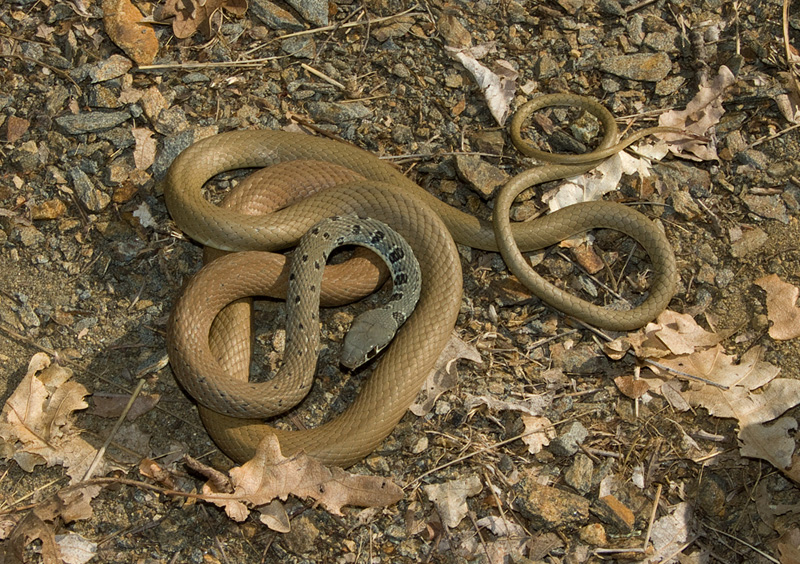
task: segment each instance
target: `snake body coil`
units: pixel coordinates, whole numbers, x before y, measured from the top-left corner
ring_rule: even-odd
[[[274,432],[287,456],[302,449],[327,464],[349,465],[363,458],[388,435],[410,405],[450,335],[461,304],[462,273],[454,241],[479,249],[500,250],[518,276],[528,266],[518,252],[539,249],[596,226],[620,229],[641,242],[652,259],[654,274],[648,298],[632,311],[611,313],[567,294],[533,274],[526,278],[534,293],[552,306],[602,327],[624,330],[636,328],[659,315],[675,292],[676,272],[674,257],[665,236],[646,217],[620,204],[593,202],[568,207],[530,223],[508,225],[506,211],[520,190],[537,183],[579,174],[597,164],[590,154],[572,164],[548,165],[530,170],[509,182],[495,215],[496,232],[491,223],[460,212],[439,200],[369,153],[343,143],[278,131],[237,131],[210,137],[187,148],[172,165],[165,180],[165,197],[171,214],[182,230],[199,242],[224,250],[278,250],[294,245],[313,224],[328,216],[354,214],[371,217],[390,225],[407,240],[420,264],[422,288],[417,309],[401,329],[354,402],[343,414],[315,429],[289,432],[275,429],[257,420],[232,417],[201,407],[199,411],[212,437],[227,454],[240,462],[251,458],[261,438]],[[310,159],[353,171],[360,180],[345,180],[279,211],[256,217],[212,205],[202,197],[202,185],[216,174],[236,168],[259,168],[285,162],[304,169]],[[231,378],[247,381],[250,349],[246,338],[228,337],[235,333],[248,335],[250,321],[236,314],[217,321],[211,332],[182,334],[191,321],[178,326],[174,320],[170,324],[170,358],[176,372],[192,362],[199,348],[209,347]],[[230,273],[239,268],[247,271],[235,295],[269,295],[286,286],[282,259],[267,253],[235,253],[223,267],[215,267],[219,260],[204,268],[191,284],[199,286],[196,295],[232,284]],[[613,118],[603,108],[605,135],[597,160],[620,148]],[[577,105],[594,113],[596,104],[583,105],[584,98],[558,95],[537,99],[543,105]],[[212,404],[204,395],[215,393],[206,381],[199,383],[196,398],[202,404]],[[182,305],[192,315],[209,306],[198,298]]]

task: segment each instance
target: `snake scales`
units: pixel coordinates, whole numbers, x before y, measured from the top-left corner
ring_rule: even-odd
[[[479,249],[500,250],[510,267],[542,300],[563,311],[601,327],[623,330],[640,327],[663,310],[674,292],[676,273],[674,258],[665,236],[644,216],[624,206],[608,202],[593,202],[571,206],[532,222],[509,225],[507,211],[514,199],[523,189],[542,182],[581,174],[653,129],[616,144],[617,128],[612,116],[602,106],[586,98],[562,94],[536,98],[512,124],[512,137],[525,153],[543,157],[523,143],[517,129],[526,115],[545,106],[578,106],[597,116],[606,131],[598,150],[587,155],[557,157],[562,163],[533,168],[512,179],[504,188],[495,205],[494,225],[448,206],[369,153],[343,143],[277,131],[237,131],[210,137],[189,147],[174,161],[165,180],[165,198],[173,218],[190,237],[208,246],[230,251],[277,250],[294,245],[313,224],[332,215],[354,214],[372,217],[393,227],[410,244],[421,268],[422,288],[417,309],[399,332],[352,405],[344,413],[314,430],[286,431],[269,427],[260,420],[236,418],[202,407],[213,402],[213,388],[201,383],[195,399],[201,404],[201,415],[212,437],[229,456],[240,461],[251,458],[260,439],[269,433],[277,434],[284,456],[302,449],[325,463],[348,466],[369,453],[389,434],[415,397],[454,326],[461,302],[461,268],[454,241]],[[199,350],[208,349],[217,360],[218,377],[246,380],[249,370],[249,317],[242,313],[248,306],[234,303],[229,313],[218,317],[210,331],[196,332],[196,315],[205,308],[223,307],[199,296],[225,288],[233,292],[231,300],[246,295],[271,295],[285,291],[286,275],[282,256],[269,253],[239,252],[205,267],[191,283],[193,299],[181,299],[169,323],[168,339],[170,357],[175,373],[188,371]],[[647,300],[632,310],[621,312],[594,306],[564,292],[540,278],[527,266],[520,252],[542,248],[594,227],[618,229],[638,240],[650,256],[655,273]],[[208,203],[200,192],[206,181],[218,173],[237,168],[263,167],[288,162],[299,168],[317,168],[315,174],[332,186],[268,215],[252,216]],[[307,162],[324,161],[338,171],[343,167],[356,176],[327,181],[326,166]],[[336,288],[326,284],[327,272],[322,284],[323,301],[339,302]]]

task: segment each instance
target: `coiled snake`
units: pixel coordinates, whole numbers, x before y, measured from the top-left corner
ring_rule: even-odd
[[[672,297],[677,279],[674,257],[666,238],[647,217],[618,203],[594,202],[570,206],[532,222],[509,225],[507,213],[514,198],[526,188],[539,183],[581,174],[652,130],[643,131],[617,144],[617,127],[610,113],[598,103],[583,97],[560,94],[535,98],[512,124],[512,138],[530,154],[519,133],[520,121],[529,113],[546,106],[576,106],[591,112],[602,122],[605,134],[598,150],[585,156],[554,156],[563,163],[533,168],[510,180],[495,203],[494,225],[448,206],[369,153],[343,143],[278,131],[235,131],[207,138],[186,149],[169,168],[164,187],[168,209],[182,230],[198,242],[227,251],[277,250],[294,245],[316,222],[333,215],[366,215],[390,225],[409,243],[420,265],[422,287],[418,307],[397,335],[352,405],[341,415],[315,429],[296,431],[277,430],[258,420],[233,417],[202,407],[219,401],[208,381],[192,384],[206,428],[224,452],[239,462],[251,458],[260,440],[269,433],[276,433],[285,456],[302,449],[327,464],[349,466],[373,450],[392,430],[415,397],[453,329],[461,303],[461,267],[454,241],[479,249],[500,250],[513,272],[539,297],[556,308],[601,327],[620,330],[634,329],[657,317]],[[286,276],[282,254],[239,252],[211,263],[192,280],[173,312],[168,329],[169,358],[176,373],[190,372],[200,350],[215,363],[216,378],[247,379],[249,364],[249,319],[239,305],[198,332],[200,312],[220,310],[226,303],[245,295],[268,295],[285,292]],[[520,252],[539,249],[596,226],[617,229],[636,239],[650,256],[655,274],[646,301],[630,311],[611,311],[585,302],[544,281],[527,266]],[[223,171],[280,164],[310,170],[309,175],[330,186],[281,210],[254,217],[208,203],[200,191],[207,180]],[[326,286],[327,270],[322,285],[323,301],[340,302],[336,287]],[[237,403],[241,398],[235,394],[223,403]],[[223,298],[221,289],[232,292]]]

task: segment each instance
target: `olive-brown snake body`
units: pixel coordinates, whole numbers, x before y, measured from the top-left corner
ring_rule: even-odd
[[[196,143],[181,154],[168,171],[164,195],[173,218],[186,233],[198,242],[225,250],[279,250],[293,245],[315,222],[332,215],[358,214],[372,217],[390,225],[409,241],[422,271],[422,291],[417,309],[395,338],[353,404],[342,415],[315,429],[288,432],[274,429],[257,420],[237,419],[202,408],[201,415],[215,441],[232,458],[242,461],[250,458],[260,440],[268,433],[276,433],[285,456],[302,449],[326,463],[345,466],[360,460],[388,435],[413,400],[450,335],[461,305],[461,268],[454,241],[476,248],[498,251],[496,232],[506,241],[501,250],[513,271],[532,287],[533,293],[558,309],[602,327],[622,330],[640,327],[663,310],[674,292],[676,273],[674,258],[665,236],[644,215],[617,203],[595,202],[571,206],[529,223],[507,225],[507,209],[520,190],[541,182],[580,174],[596,165],[596,160],[578,157],[578,163],[546,166],[531,170],[509,182],[496,205],[495,226],[448,206],[372,155],[354,147],[324,139],[275,131],[238,131],[218,135]],[[610,312],[569,295],[530,272],[513,242],[525,251],[543,248],[596,226],[622,230],[640,242],[651,257],[655,272],[648,297],[639,307],[627,312]],[[223,267],[210,264],[190,283],[213,298],[214,304],[183,303],[172,317],[169,330],[170,357],[176,372],[191,362],[195,347],[210,347],[230,375],[246,379],[250,350],[238,339],[233,352],[226,350],[226,338],[215,334],[198,335],[190,330],[197,318],[224,306],[220,282],[236,296],[269,295],[281,274],[261,254],[239,253],[227,257]],[[201,190],[207,180],[223,171],[307,160],[326,161],[354,171],[367,180],[346,182],[313,195],[285,209],[262,216],[249,216],[214,206],[203,198]],[[600,117],[607,132],[600,149],[600,158],[619,150],[613,118]],[[575,105],[576,98],[559,94],[542,105]],[[596,107],[577,104],[593,113]]]

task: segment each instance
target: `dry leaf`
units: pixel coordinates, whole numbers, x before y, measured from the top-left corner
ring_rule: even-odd
[[[53,528],[38,516],[35,511],[30,511],[17,525],[4,543],[0,549],[0,562],[12,564],[21,564],[25,562],[24,555],[24,549],[31,542],[37,539],[41,541],[41,559],[44,564],[62,564],[61,554],[55,539]]]
[[[727,387],[739,386],[751,391],[761,387],[776,377],[781,369],[760,359],[764,349],[756,346],[747,351],[737,363],[734,356],[726,355],[721,345],[699,351],[689,354],[659,359],[659,364],[676,372],[705,379]],[[670,375],[655,366],[648,367],[662,377]]]
[[[789,409],[800,403],[800,380],[784,378],[777,378],[761,389],[761,393],[753,393],[745,387],[735,386],[726,391],[713,386],[704,386],[698,390],[687,390],[682,394],[692,406],[705,407],[713,416],[737,419],[742,426],[755,425],[768,422],[780,416]]]
[[[281,533],[288,533],[291,529],[290,521],[283,504],[279,500],[274,500],[267,505],[258,508],[259,516],[259,520],[272,530]]]
[[[330,469],[301,452],[288,458],[281,454],[277,438],[270,434],[260,443],[252,460],[231,470],[230,474],[235,490],[232,495],[217,494],[208,482],[203,488],[207,500],[223,507],[232,519],[242,521],[247,518],[249,507],[265,506],[277,498],[285,500],[289,494],[304,498],[314,499],[332,513],[341,516],[341,508],[346,505],[366,507],[381,507],[390,505],[402,499],[403,491],[390,480],[378,477],[355,475],[335,467]]]
[[[800,337],[800,307],[797,307],[797,302],[800,291],[797,287],[782,281],[777,275],[772,274],[754,281],[767,293],[767,304],[768,318],[772,323],[769,329],[769,335],[776,340],[786,340]]]
[[[411,412],[420,417],[430,412],[439,396],[443,393],[455,387],[458,381],[458,377],[456,361],[460,359],[469,360],[481,365],[482,359],[477,349],[473,346],[463,341],[457,334],[453,333],[439,356],[424,385],[416,401],[408,408]]]
[[[729,336],[725,333],[711,333],[699,326],[692,316],[675,312],[670,310],[665,310],[657,319],[656,324],[649,324],[644,330],[646,335],[659,341],[673,354],[678,355],[691,353],[697,349],[714,346]],[[647,347],[647,343],[641,343],[639,347]]]
[[[521,440],[528,446],[528,452],[531,454],[536,454],[549,444],[550,440],[556,438],[557,435],[551,421],[545,417],[540,417],[523,414],[521,418],[525,428],[524,435]]]
[[[666,564],[675,560],[664,560],[666,556],[675,556],[691,536],[691,526],[693,518],[691,505],[685,501],[674,506],[668,515],[660,518],[654,522],[651,532],[651,540],[657,553],[643,561],[649,564]]]
[[[647,381],[631,376],[622,376],[614,379],[614,381],[620,391],[626,396],[632,399],[637,399],[641,397],[650,390],[650,386]]]
[[[50,358],[43,353],[37,353],[31,360],[27,373],[5,405],[0,416],[0,437],[6,442],[4,450],[8,457],[12,457],[26,471],[31,472],[37,464],[46,463],[49,467],[58,464],[65,466],[73,483],[81,479],[97,453],[94,447],[81,438],[79,429],[74,428],[71,421],[71,412],[88,407],[83,397],[89,394],[84,386],[68,379],[73,375],[71,371],[58,365],[50,365]],[[104,461],[98,468],[97,473],[102,474],[108,470]]]
[[[742,456],[767,460],[777,468],[783,469],[789,467],[792,463],[792,458],[795,448],[794,432],[798,428],[797,420],[787,416],[779,419],[770,425],[756,424],[742,427],[739,433],[739,437],[742,442],[740,452]]]
[[[760,393],[755,393],[741,386],[735,386],[728,390],[721,390],[712,386],[705,386],[699,390],[683,392],[684,396],[691,405],[705,407],[712,415],[738,419],[739,425],[740,455],[767,460],[791,479],[798,481],[798,469],[795,465],[797,457],[794,453],[795,443],[792,431],[797,429],[797,421],[790,417],[783,417],[771,425],[764,424],[780,416],[787,410],[800,404],[800,380],[776,378],[762,389]]]
[[[243,16],[247,8],[247,0],[167,0],[166,4],[160,9],[159,18],[165,19],[173,17],[173,33],[180,39],[188,38],[199,30],[207,38],[211,38],[215,26],[212,21],[220,9],[224,8],[238,16]]]
[[[485,527],[492,531],[493,534],[499,537],[527,537],[526,532],[523,527],[503,517],[491,515],[479,519],[476,524],[480,527]]]
[[[496,61],[496,73],[479,63],[477,59],[492,47],[482,46],[471,48],[458,49],[446,46],[445,51],[453,58],[462,64],[465,68],[471,74],[483,93],[490,111],[492,115],[500,126],[503,126],[510,112],[510,103],[516,91],[516,81],[518,74],[507,62],[500,60]]]
[[[102,4],[104,28],[110,39],[117,45],[132,59],[139,65],[147,65],[153,62],[158,51],[159,44],[152,26],[141,23],[142,15],[136,7],[128,0],[103,0]]]
[[[121,414],[130,399],[130,394],[115,394],[109,393],[97,392],[92,395],[92,407],[87,411],[92,415],[107,418],[118,418]],[[126,417],[126,421],[131,421],[154,408],[160,399],[160,394],[140,394],[135,400]]]
[[[69,533],[65,535],[56,535],[55,540],[59,547],[64,564],[84,564],[94,558],[97,552],[97,544],[76,533]]]
[[[469,411],[485,405],[490,411],[518,411],[531,416],[540,416],[544,411],[552,402],[552,397],[548,394],[538,396],[534,396],[527,400],[509,401],[498,400],[490,396],[473,396],[467,393],[464,403],[464,408]]]
[[[153,137],[153,132],[146,128],[133,128],[131,131],[135,141],[134,158],[134,162],[137,169],[141,170],[145,170],[151,166],[155,161],[156,147],[156,141]]]
[[[79,487],[63,489],[56,494],[59,502],[58,514],[66,523],[70,523],[74,521],[90,519],[93,515],[93,510],[91,506],[91,500],[95,498],[102,491],[102,487],[98,485],[88,485]]]
[[[659,126],[675,127],[695,135],[704,136],[713,131],[713,127],[717,124],[724,113],[724,109],[722,104],[725,91],[735,82],[735,76],[727,67],[721,66],[718,75],[709,83],[704,79],[701,84],[697,94],[687,105],[685,110],[680,111],[672,110],[661,115],[659,119]],[[707,142],[681,136],[677,134],[664,133],[656,135],[670,143],[670,150],[673,154],[696,161],[713,160],[718,159],[715,145],[713,139]]]
[[[777,547],[780,554],[780,564],[800,564],[800,528],[795,526],[787,531],[777,540]]]
[[[468,511],[466,498],[479,494],[482,488],[481,482],[478,476],[474,475],[464,480],[454,480],[438,484],[426,485],[422,487],[428,497],[434,504],[444,524],[449,528],[455,528],[466,515]]]

